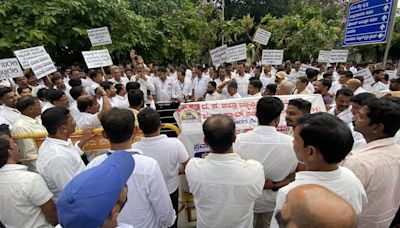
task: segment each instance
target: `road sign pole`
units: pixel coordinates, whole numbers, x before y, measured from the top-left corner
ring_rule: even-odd
[[[393,4],[391,16],[390,20],[390,24],[388,36],[388,41],[387,41],[385,50],[383,60],[383,66],[385,69],[389,52],[391,45],[391,41],[393,33],[395,22],[396,12],[397,8],[398,0],[392,0],[394,1]]]

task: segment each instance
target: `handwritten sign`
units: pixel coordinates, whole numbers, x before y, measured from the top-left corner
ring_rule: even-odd
[[[310,65],[305,64],[301,64],[299,71],[299,76],[306,76],[306,70],[309,69],[313,69],[318,71],[320,70],[316,67],[314,67]]]
[[[227,53],[227,45],[223,45],[210,51],[210,53],[214,66],[218,67],[225,62],[226,62],[227,58],[226,51]]]
[[[269,40],[271,36],[271,33],[263,29],[259,28],[256,32],[254,37],[254,41],[264,45],[267,45]]]
[[[15,56],[16,56],[20,63],[23,69],[28,69],[30,68],[29,59],[32,59],[42,55],[48,54],[43,46],[38,46],[36,47],[35,47],[14,51]]]
[[[57,71],[57,70],[49,54],[45,54],[29,60],[30,67],[34,73],[37,77],[39,79]]]
[[[316,61],[320,62],[329,63],[331,58],[331,51],[327,51],[321,50],[319,51],[318,60]]]
[[[247,58],[246,47],[246,43],[242,44],[227,48],[227,62],[233,62],[237,61],[244,60]]]
[[[86,64],[89,69],[102,67],[109,66],[113,65],[113,63],[108,50],[106,49],[102,50],[90,51],[83,51],[82,54],[86,63]]]
[[[6,59],[1,59],[0,62],[0,80],[8,79],[13,78],[19,77],[23,76],[23,73],[17,58],[10,58]]]
[[[283,60],[283,50],[263,50],[262,55],[262,64],[266,64],[277,65],[282,64]]]
[[[347,62],[348,54],[349,54],[349,50],[331,50],[330,62],[333,63],[338,63]]]
[[[102,27],[100,28],[96,28],[87,30],[88,35],[91,42],[92,46],[97,46],[102,45],[111,44],[112,42],[109,32],[108,28],[106,27]]]

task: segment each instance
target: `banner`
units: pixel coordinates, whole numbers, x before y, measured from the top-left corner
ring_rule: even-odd
[[[16,56],[20,63],[23,69],[28,69],[30,68],[29,59],[32,59],[42,55],[48,54],[43,46],[38,46],[36,47],[35,47],[14,51],[15,56]]]
[[[210,53],[214,66],[218,67],[222,64],[226,62],[227,58],[226,51],[227,53],[227,45],[223,45],[223,46],[218,47],[210,51]]]
[[[264,45],[267,45],[269,40],[271,36],[271,33],[263,29],[259,28],[256,32],[254,37],[254,41]]]
[[[88,35],[92,46],[97,46],[102,45],[111,44],[112,42],[109,32],[108,27],[99,27],[101,28],[96,28],[87,30]]]
[[[175,119],[182,132],[178,137],[182,142],[191,156],[201,157],[209,150],[203,141],[202,125],[207,118],[216,114],[224,114],[230,116],[234,121],[236,125],[236,132],[237,134],[246,132],[251,130],[257,125],[256,110],[256,106],[259,98],[243,98],[239,99],[222,100],[205,102],[182,103],[178,109],[174,114]],[[290,99],[301,98],[310,101],[312,105],[311,113],[320,112],[325,112],[326,110],[321,94],[311,95],[303,95],[275,96],[280,98],[285,105],[285,107],[281,115],[279,124],[277,128],[279,132],[288,133],[290,129],[286,124],[285,118],[287,105]]]
[[[227,61],[228,63],[242,60],[246,60],[247,58],[246,47],[246,43],[238,45],[232,47],[228,47],[227,50]]]
[[[106,49],[102,50],[90,51],[82,51],[82,54],[86,63],[86,64],[89,69],[102,67],[109,66],[113,65],[113,63],[108,50]]]
[[[319,68],[311,66],[312,65],[302,64],[301,65],[299,71],[299,76],[306,76],[306,70],[309,69],[313,69],[318,71],[319,73]]]
[[[327,51],[321,50],[320,49],[317,62],[320,62],[329,63],[331,58],[331,51]]]
[[[9,79],[24,76],[22,70],[18,61],[17,58],[9,58],[7,59],[1,59],[0,62],[0,80]]]
[[[262,64],[278,65],[282,64],[283,60],[283,50],[268,50],[268,49],[262,51]]]
[[[349,50],[331,50],[330,62],[333,63],[342,63],[347,62],[348,54],[349,54]]]
[[[45,54],[29,60],[30,67],[38,79],[39,79],[57,71],[57,70],[49,54]]]

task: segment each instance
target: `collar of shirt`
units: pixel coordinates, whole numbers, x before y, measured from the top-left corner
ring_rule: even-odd
[[[50,143],[59,145],[64,146],[72,146],[73,148],[73,144],[70,140],[69,138],[68,141],[63,140],[55,138],[50,137],[46,137],[45,141],[48,141]]]
[[[162,135],[151,137],[143,137],[139,140],[142,142],[150,143],[158,141],[163,139],[167,139],[168,137],[166,135],[162,134]]]
[[[118,151],[135,152],[137,152],[137,153],[142,155],[144,153],[142,151],[137,149],[134,149],[130,148],[132,149],[118,150],[111,150],[110,148],[109,152],[112,153]]]
[[[275,128],[277,127],[263,125],[260,125],[256,126],[253,130],[253,132],[259,133],[263,134],[261,133],[278,133],[277,129]]]
[[[394,145],[395,143],[395,137],[391,137],[387,138],[375,140],[363,146],[358,149],[351,152],[349,153],[352,154],[356,154],[371,150],[381,147],[385,147],[387,146]]]
[[[341,169],[344,167],[342,167],[332,171],[326,171],[328,172],[322,171],[301,171],[296,173],[296,180],[325,180],[336,179],[342,176],[343,174]]]
[[[20,113],[17,109],[9,107],[5,105],[1,105],[3,106],[3,110],[6,111],[18,113]]]
[[[20,119],[24,122],[26,122],[30,124],[41,124],[40,118],[38,117],[34,119],[30,117],[23,114],[21,114]]]
[[[27,170],[28,167],[23,165],[15,164],[8,164],[4,165],[4,166],[0,168],[0,172],[12,171],[17,170]]]
[[[226,161],[231,160],[240,160],[241,158],[238,154],[234,153],[227,153],[223,154],[213,153],[209,153],[206,157],[205,159],[212,160]]]

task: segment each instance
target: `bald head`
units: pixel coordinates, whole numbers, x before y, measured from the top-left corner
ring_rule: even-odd
[[[345,87],[353,91],[353,92],[359,88],[359,86],[360,88],[362,84],[360,80],[358,79],[352,78],[354,79],[350,79],[346,82]]]
[[[310,185],[302,185],[295,188],[288,193],[287,199],[286,203],[277,217],[282,217],[277,221],[284,227],[291,225],[296,225],[293,227],[304,228],[302,227],[313,228],[321,227],[330,228],[353,228],[357,227],[357,215],[351,204],[330,190],[320,185],[308,184]]]
[[[235,124],[232,119],[225,115],[215,115],[210,117],[205,121],[203,125],[204,139],[205,143],[211,148],[211,152],[216,153],[230,153],[232,149],[232,145],[235,140]]]
[[[279,84],[277,88],[277,92],[276,95],[290,95],[294,92],[295,86],[292,82],[285,80]]]

